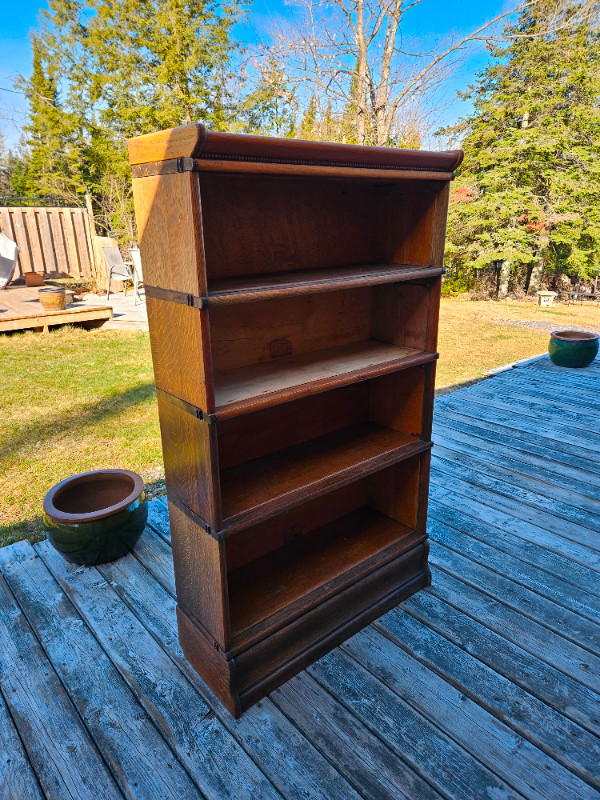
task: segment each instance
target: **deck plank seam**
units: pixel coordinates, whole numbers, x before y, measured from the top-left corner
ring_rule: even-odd
[[[486,596],[530,620],[548,629],[562,638],[575,644],[595,656],[600,658],[600,648],[594,648],[588,644],[582,643],[581,639],[568,635],[537,616],[526,613],[516,605],[501,598],[496,594],[482,588],[482,584],[477,582],[473,579],[466,578],[464,574],[450,567],[434,554],[430,559],[432,563],[436,568],[479,591]],[[533,591],[529,587],[497,572],[500,577],[504,577],[515,585],[530,591],[549,603],[558,604],[543,595]],[[600,626],[593,620],[581,616],[583,621],[591,623],[598,631],[596,635],[600,634]],[[462,557],[467,559],[478,566],[484,566],[487,570],[487,565],[483,565],[455,551]],[[447,549],[437,541],[433,539],[438,548]],[[573,614],[577,613],[566,607],[560,606]]]
[[[434,427],[433,435],[437,443],[441,432],[442,439],[463,444],[463,439],[470,438],[474,443],[481,442],[480,448],[487,447],[487,452],[495,456],[502,456],[503,451],[507,453],[505,459],[525,464],[528,469],[543,468],[537,461],[545,461],[544,456],[507,444],[503,446],[492,438],[485,436],[483,429],[474,429],[470,436],[460,427],[443,426],[438,422]],[[600,499],[600,476],[592,470],[593,464],[589,463],[590,469],[576,468],[564,461],[554,460],[549,467],[543,466],[546,473],[557,477],[552,480],[562,480],[566,477],[582,485],[582,489],[592,492],[592,487],[582,482],[587,481],[597,487],[592,494],[584,495],[596,500]],[[548,448],[548,459],[553,455],[553,451]],[[583,480],[576,478],[583,473]]]
[[[145,618],[139,614],[139,609],[124,596],[118,594],[121,600],[160,647],[167,656],[188,680],[217,717],[222,725],[227,729],[263,774],[273,784],[275,791],[279,790],[262,766],[259,760],[241,738],[234,733],[235,723],[230,727],[223,722],[223,717],[229,713],[221,706],[220,702],[207,686],[195,672],[191,666],[186,669],[181,661],[147,624]],[[161,582],[156,580],[156,574],[145,561],[136,557],[137,562],[143,570],[149,574],[150,578],[158,583],[165,592],[175,599],[175,594]],[[293,722],[289,720],[298,736],[307,741],[313,748],[318,749]],[[352,785],[347,776],[336,769],[335,765],[327,760],[333,770],[344,780]],[[153,534],[166,544],[170,546],[168,542],[157,532],[155,525],[151,527]],[[265,702],[273,702],[269,696]],[[370,800],[366,796],[363,800]]]
[[[186,670],[177,657],[155,634],[146,624],[144,619],[139,615],[136,607],[128,602],[127,597],[122,597],[123,601],[132,611],[169,657],[187,676],[205,700],[221,720],[228,713],[221,705],[219,701],[190,665]],[[310,742],[302,731],[270,697],[265,698],[266,702],[272,702],[286,718],[295,731],[297,735],[303,739],[320,752],[322,757],[325,757],[321,750],[312,742]],[[156,580],[156,572],[151,562],[147,562],[134,553],[141,568],[150,575],[152,579]],[[170,548],[170,543],[157,529],[159,522],[151,526],[152,533],[162,541]],[[335,763],[325,759],[332,769],[344,780],[350,783],[349,778],[337,769]],[[174,587],[170,588],[159,582],[162,587],[176,601]],[[355,785],[351,784],[359,795],[360,793]],[[247,749],[241,740],[239,739],[241,746]],[[253,757],[251,752],[247,750],[249,756]],[[260,765],[257,761],[257,766],[262,770]]]
[[[580,592],[585,592],[595,597],[600,597],[600,584],[597,577],[597,572],[586,564],[582,564],[571,556],[542,547],[538,542],[503,528],[489,521],[484,523],[476,515],[476,509],[470,514],[464,509],[457,510],[456,505],[444,504],[443,499],[433,495],[430,499],[430,519],[470,537],[477,541],[483,542],[503,553],[508,553],[514,558],[558,578]],[[496,537],[496,541],[492,544],[480,533],[476,533],[476,524],[483,524],[490,535]],[[460,519],[465,519],[464,524],[472,528],[473,532],[463,531],[457,526],[461,524]],[[516,546],[524,549],[517,557],[514,552]],[[449,523],[449,518],[455,514],[460,518]],[[545,560],[554,560],[552,567]],[[454,503],[458,502],[454,494]],[[515,540],[511,547],[510,540]]]
[[[514,505],[531,509],[531,512],[543,512],[546,517],[552,517],[556,522],[555,527],[558,527],[558,523],[569,524],[570,519],[549,512],[545,509],[498,491],[490,489],[470,480],[465,480],[464,482],[480,491],[483,496],[492,494],[504,498]],[[571,523],[570,527],[564,527],[562,535],[571,541],[582,544],[581,539],[582,534],[591,539],[599,532],[593,528],[587,528],[576,523]],[[432,464],[432,473],[437,472],[447,475],[452,479],[456,479],[456,471],[444,466],[441,459],[435,459]],[[598,554],[600,550],[600,540],[596,549],[591,542],[583,545]],[[492,508],[499,508],[492,504],[493,498],[488,503],[477,494],[479,502]],[[453,489],[458,494],[463,494],[453,484]],[[511,514],[504,509],[503,511],[513,517],[517,514]],[[583,528],[581,532],[577,531],[577,527]],[[551,533],[553,528],[548,528],[548,529]],[[579,533],[579,538],[574,537]],[[575,531],[571,530],[574,526]]]
[[[592,492],[591,488],[585,486],[582,481],[560,473],[553,469],[556,465],[552,464],[545,468],[541,476],[536,477],[531,474],[541,469],[532,463],[530,467],[528,458],[519,460],[510,452],[503,456],[498,448],[490,447],[485,454],[490,456],[488,460],[497,468],[502,468],[520,475],[528,479],[533,478],[539,482],[548,484],[553,487],[557,485],[560,489],[566,485],[576,484],[578,488],[570,490],[575,494],[596,502],[600,512],[600,485],[597,491]],[[482,445],[477,446],[478,440],[487,444],[495,444],[475,435],[471,437],[474,442],[470,445],[462,440],[467,436],[461,432],[437,427],[433,432],[436,439],[436,448],[447,449],[457,453],[468,455],[472,453],[481,453]],[[516,466],[506,466],[504,462],[514,462]],[[506,446],[505,451],[513,449]],[[586,488],[591,494],[585,494]]]
[[[441,668],[435,662],[412,649],[386,627],[385,615],[372,626],[393,644],[402,649],[458,691],[464,694],[501,722],[576,775],[591,785],[600,787],[600,776],[595,777],[571,761],[567,756],[563,756],[547,744],[538,736],[536,731],[519,722],[513,714],[505,711],[500,700],[494,705],[483,698],[469,686]],[[542,706],[561,719],[554,721],[562,726],[566,723],[572,729],[579,729],[585,736],[598,737],[565,715],[558,709],[547,704],[500,672],[498,672],[457,643],[427,624],[427,622],[404,609],[396,608],[395,614],[404,614],[437,636],[445,640],[451,647],[459,649],[467,658],[475,660],[482,669],[494,674],[499,679],[525,695],[532,701]]]
[[[528,645],[526,646],[521,642],[517,642],[488,624],[471,612],[467,603],[462,607],[448,599],[436,589],[435,578],[429,589],[430,593],[439,599],[445,601],[458,612],[468,617],[472,620],[482,625],[492,632],[496,634],[506,641],[523,650],[541,662],[555,669],[593,694],[600,700],[600,691],[598,691],[588,685],[574,675],[569,673],[551,661],[543,658]],[[506,605],[492,597],[493,602]],[[457,578],[456,580],[467,585],[469,585]],[[450,573],[445,573],[453,578]],[[483,592],[484,596],[490,597]],[[436,566],[436,570],[441,569]],[[443,573],[446,571],[439,570]]]
[[[352,719],[354,724],[360,729],[366,731],[368,735],[374,736],[389,753],[392,757],[397,755],[386,740],[377,733],[368,728],[345,704],[341,703],[334,693],[329,691],[327,687],[323,686],[308,668],[306,671],[310,677],[319,687],[323,691],[335,702],[340,704],[348,716]],[[291,724],[296,724],[292,717],[286,712],[282,705],[278,700],[277,693],[285,687],[281,687],[281,689],[275,691],[270,697],[279,710],[287,717]],[[422,779],[423,777],[406,758],[400,758],[406,767]],[[323,757],[335,768],[335,762],[330,761],[330,755],[322,748],[317,745],[315,745]],[[436,787],[432,786],[430,782],[424,779],[428,786],[444,800],[452,800],[452,798],[440,793]],[[372,800],[372,798],[363,794],[361,790],[352,782],[355,789],[366,800]],[[413,800],[410,797],[406,796],[406,800]],[[348,775],[348,780],[351,780]]]
[[[524,787],[520,786],[521,781],[510,777],[507,773],[507,763],[501,768],[499,759],[497,767],[490,751],[486,753],[477,747],[475,740],[465,740],[464,731],[462,738],[442,719],[442,715],[436,715],[437,704],[431,705],[431,711],[427,711],[428,705],[423,702],[423,709],[412,699],[400,694],[398,688],[382,679],[368,664],[365,658],[353,650],[352,640],[341,646],[347,655],[402,700],[409,705],[456,745],[479,763],[482,768],[490,772],[500,781],[508,785],[522,796]],[[483,705],[461,691],[436,670],[430,670],[443,684],[461,694],[461,699],[471,702],[476,708],[475,713],[487,715],[491,718],[492,726],[491,737],[516,736],[532,749],[528,755],[534,760],[537,752],[556,764],[559,772],[563,769],[589,786],[590,782],[557,760],[554,753],[550,754],[494,714],[489,712]],[[429,667],[406,648],[400,648],[409,659],[417,662],[429,672]],[[538,765],[539,777],[544,780],[549,778],[545,771],[551,769],[547,762],[543,768]],[[395,642],[377,630],[392,646],[396,646]],[[546,796],[540,788],[538,800],[546,800]],[[370,641],[369,629],[365,629],[365,638]],[[571,800],[582,800],[578,794]],[[445,691],[440,693],[445,699]],[[554,774],[554,778],[560,777]]]
[[[371,726],[362,721],[352,707],[351,703],[346,702],[343,696],[339,697],[325,685],[316,673],[315,666],[311,665],[307,671],[320,687],[345,708],[355,719],[359,723],[379,739],[395,756],[399,758],[434,790],[447,800],[457,800],[456,793],[450,793],[442,783],[436,784],[433,780],[432,776],[391,743],[385,739],[385,735],[379,731],[375,725]],[[485,771],[493,775],[502,783],[506,785],[506,782],[471,754],[436,723],[427,718],[420,710],[382,681],[380,677],[371,672],[342,647],[342,651],[352,658],[359,668],[365,671],[378,683],[397,696],[400,703],[407,705],[426,727],[430,727],[437,731],[439,735],[468,760],[470,759]],[[519,798],[523,797],[522,793],[516,792]]]
[[[0,567],[0,590],[5,592],[11,602],[19,609],[29,634],[45,658],[46,669],[53,674],[61,687],[64,695],[81,727],[86,734],[89,740],[114,783],[114,789],[123,799],[127,800],[118,781],[106,760],[103,752],[82,717],[78,708],[64,684],[59,673],[39,638],[26,612],[21,606],[4,573]],[[40,785],[42,785],[41,779],[29,755],[28,750],[24,747],[31,767]],[[14,721],[9,700],[6,696],[6,692],[1,691],[9,712]],[[23,741],[19,728],[15,725],[19,738]],[[41,793],[47,796],[46,792]]]
[[[40,795],[45,800],[52,800],[43,789],[39,776],[31,760],[20,731],[18,727],[12,711],[0,681],[0,697],[4,703],[7,714],[12,724],[15,733],[21,745],[22,750],[38,787]],[[0,590],[2,590],[2,586],[0,583]]]
[[[525,578],[520,580],[510,577],[512,582],[538,596],[550,600],[561,607],[595,624],[600,632],[600,621],[596,612],[591,609],[588,613],[584,613],[581,609],[556,600],[540,591],[531,583],[525,583]],[[435,522],[453,532],[461,533],[475,542],[495,550],[500,555],[507,560],[508,565],[519,561],[534,570],[535,569],[548,575],[553,579],[566,583],[561,577],[527,562],[503,551],[497,547],[459,530],[444,522],[436,519]],[[484,562],[476,559],[460,550],[458,546],[452,547],[450,543],[443,542],[441,538],[430,532],[429,538],[445,548],[454,552],[460,556],[467,558],[475,564],[485,567],[500,577],[509,577],[504,573]],[[573,583],[567,585],[577,588]],[[516,568],[519,568],[517,563]]]
[[[594,573],[600,573],[600,557],[596,558],[596,554],[592,552],[590,561],[589,548],[576,541],[568,539],[557,544],[554,539],[559,539],[558,535],[526,520],[522,520],[525,525],[547,535],[552,536],[554,544],[544,548],[554,555],[567,559],[577,566],[588,570]],[[461,492],[459,483],[455,482],[453,486],[454,496],[459,501],[471,502],[474,500],[472,491],[465,490]],[[530,544],[537,544],[531,539],[526,537],[516,529],[514,533],[510,531],[512,535]],[[522,521],[513,514],[503,511],[505,520]],[[488,509],[495,509],[491,506],[478,496],[474,501]],[[508,532],[498,524],[487,522],[493,527],[504,533]],[[448,505],[436,498],[435,503],[444,506]],[[564,551],[566,547],[572,554],[567,556]],[[473,514],[465,514],[476,520],[478,518]],[[449,506],[451,511],[455,506]]]
[[[196,788],[200,796],[208,800],[213,800],[198,784],[197,780],[190,772],[188,767],[177,754],[174,750],[172,745],[168,740],[165,732],[158,722],[142,704],[145,713],[150,717],[152,722],[157,729],[169,748],[173,754],[173,758],[178,761]],[[114,667],[125,682],[129,689],[138,697],[138,695],[121,667],[115,660],[109,649],[105,647],[101,640],[95,637],[103,651]],[[152,636],[155,641],[182,675],[184,680],[196,691],[196,688],[189,678],[177,663],[173,661],[168,652],[166,652],[162,643]],[[132,608],[123,599],[119,594],[115,592],[114,588],[102,575],[95,566],[93,569],[110,588],[110,591],[114,593],[121,603],[125,605],[137,620],[137,616]],[[47,563],[38,549],[38,544],[35,547],[37,553],[52,575],[56,578],[52,569]],[[75,605],[77,611],[87,624],[87,619]],[[273,790],[281,797],[277,789],[273,785]],[[208,703],[207,705],[212,713],[212,707]],[[267,781],[271,783],[270,779],[266,776],[264,776]],[[142,621],[139,622],[146,628]],[[261,772],[260,767],[256,766]]]
[[[531,685],[517,672],[512,676],[494,666],[490,657],[470,650],[456,634],[447,633],[417,605],[413,603],[402,609],[416,620],[447,640],[488,669],[504,678],[535,698],[541,703],[586,731],[597,739],[600,739],[600,720],[589,719],[589,715],[585,717],[577,713],[577,709],[561,708],[557,701],[543,695],[538,684]],[[508,645],[508,651],[514,650],[537,667],[537,671],[547,672],[547,665],[537,657],[507,639],[503,641]],[[497,632],[487,628],[482,622],[464,615],[469,619],[470,623],[484,628],[494,641],[503,639]],[[458,614],[463,615],[460,611],[452,606],[449,602],[430,593],[442,608],[448,608]],[[587,695],[594,695],[593,691],[578,685],[579,692],[586,696],[586,701],[592,699]],[[550,673],[559,671],[552,666]]]

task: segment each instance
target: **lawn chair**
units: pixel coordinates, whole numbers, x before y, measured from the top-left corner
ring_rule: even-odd
[[[139,286],[144,284],[143,275],[141,257],[139,248],[130,248],[130,253],[133,267],[134,285],[134,290],[136,298],[136,304],[138,298],[142,303],[139,293]]]
[[[135,285],[132,262],[125,262],[122,257],[119,248],[115,246],[103,247],[102,250],[105,261],[107,272],[107,301],[110,296],[111,279],[115,279],[123,282],[124,293],[126,297],[129,281]]]

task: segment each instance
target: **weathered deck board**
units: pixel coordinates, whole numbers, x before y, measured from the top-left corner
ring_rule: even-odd
[[[174,760],[170,749],[117,672],[66,596],[28,543],[20,542],[8,555],[5,549],[0,551],[0,567],[13,593],[26,613],[37,636],[89,732],[102,753],[125,796],[135,798],[158,797],[168,799],[192,800],[202,796],[178,762]],[[89,673],[90,662],[94,664],[94,676],[91,682]]]
[[[123,797],[94,744],[63,689],[51,664],[43,652],[18,605],[12,598],[7,586],[0,577],[0,674],[2,681],[2,693],[18,731],[34,771],[46,796],[82,800],[100,797],[116,800]]]
[[[112,318],[113,314],[111,306],[103,305],[87,305],[75,303],[69,304],[67,308],[61,311],[49,311],[43,308],[38,298],[38,287],[10,286],[0,293],[0,332],[12,332],[35,328],[46,328],[66,324],[90,324],[95,327]]]
[[[0,552],[0,796],[10,798],[132,797],[136,800],[183,797],[307,800],[600,800],[600,473],[597,466],[600,434],[594,423],[599,409],[600,361],[585,370],[558,370],[545,357],[437,400],[429,526],[434,585],[400,605],[246,712],[239,721],[233,720],[187,663],[178,644],[167,506],[163,499],[151,503],[148,526],[134,554],[94,570],[68,566],[47,544],[16,543]]]

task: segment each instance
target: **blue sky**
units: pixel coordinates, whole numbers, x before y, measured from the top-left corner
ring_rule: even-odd
[[[25,117],[26,108],[20,95],[6,90],[14,90],[14,78],[19,73],[29,76],[31,68],[30,30],[36,28],[39,11],[45,5],[39,0],[0,0],[0,17],[2,21],[0,35],[0,128],[9,146],[16,142]],[[432,43],[451,33],[466,33],[501,12],[507,6],[504,0],[424,0],[421,4],[407,15],[406,35]],[[285,3],[281,0],[255,0],[250,9],[248,20],[239,30],[240,38],[249,43],[267,42],[269,26],[273,17],[292,18],[294,13],[293,3]],[[457,90],[462,89],[486,63],[486,53],[480,49],[471,54],[464,64],[452,77],[445,88],[446,109],[440,122],[448,125],[467,111],[464,103],[454,99]]]

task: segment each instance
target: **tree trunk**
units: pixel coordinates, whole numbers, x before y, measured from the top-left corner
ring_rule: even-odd
[[[499,276],[497,299],[505,299],[508,294],[508,288],[511,271],[511,263],[505,260],[501,262],[501,266]]]
[[[549,243],[549,236],[544,236],[540,238],[537,258],[533,266],[530,276],[529,285],[527,291],[528,296],[535,295],[539,291],[541,282],[543,275],[545,263],[545,258]]]

